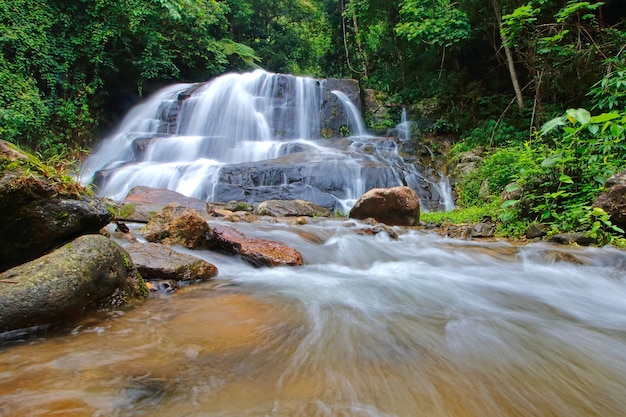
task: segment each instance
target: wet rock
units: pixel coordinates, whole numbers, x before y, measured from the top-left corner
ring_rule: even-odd
[[[626,171],[614,175],[606,181],[603,192],[596,200],[593,204],[593,207],[599,207],[609,214],[611,222],[615,225],[625,230],[626,230]]]
[[[113,219],[111,205],[102,199],[90,197],[88,191],[73,181],[66,179],[61,182],[44,173],[39,167],[42,163],[34,164],[29,156],[15,149],[5,142],[0,141],[0,215],[3,219],[0,223],[0,271],[31,260],[83,234],[96,233]]]
[[[322,93],[322,107],[320,112],[321,118],[321,126],[324,136],[329,137],[336,137],[341,135],[342,129],[349,126],[349,120],[344,106],[338,98],[332,91],[338,90],[344,93],[356,108],[360,111],[361,107],[360,88],[358,81],[351,79],[337,79],[331,78],[322,81],[323,88]]]
[[[134,243],[125,247],[125,248],[142,276],[146,280],[165,280],[184,281],[208,280],[218,275],[218,269],[212,264],[197,257],[177,252],[165,246],[154,243]]]
[[[419,221],[419,199],[415,191],[408,187],[395,187],[386,189],[380,188],[372,189],[359,198],[350,212],[349,217],[356,219],[364,219],[371,217],[380,222],[390,225],[402,225],[411,226],[415,224]]]
[[[190,208],[174,204],[166,206],[160,213],[153,216],[151,220],[137,232],[150,242],[155,242],[167,244],[179,244],[191,249],[200,247],[205,245],[207,240],[211,236],[211,231],[206,221],[197,211]]]
[[[377,235],[381,233],[385,233],[390,238],[394,240],[398,239],[398,233],[390,227],[384,224],[377,224],[371,227],[361,228],[356,230],[357,234],[364,235]]]
[[[316,217],[328,217],[332,216],[332,212],[329,210],[312,202],[303,200],[267,200],[259,204],[255,210],[255,214],[263,216],[264,215],[275,217],[297,217],[301,216]]]
[[[75,319],[90,309],[102,306],[118,306],[135,302],[146,298],[148,292],[144,282],[127,253],[120,246],[102,235],[84,235],[45,256],[6,271],[0,275],[0,332],[48,324],[53,324]]]
[[[208,217],[207,204],[201,200],[185,196],[177,192],[165,189],[160,189],[142,186],[138,186],[131,189],[123,201],[120,210],[119,218],[123,220],[139,222],[147,222],[156,214],[162,211],[167,205],[174,204],[190,208],[196,210],[202,217]]]
[[[280,266],[284,265],[293,266],[299,266],[303,264],[302,255],[296,250],[278,242],[262,239],[250,237],[228,226],[217,226],[213,228],[213,237],[210,242],[212,248],[229,253],[240,255],[244,260],[257,267],[268,266]]]
[[[584,233],[563,233],[561,234],[556,234],[548,237],[547,240],[548,242],[566,245],[571,245],[576,244],[582,246],[588,246],[596,242],[593,238],[586,237]]]
[[[245,202],[233,200],[234,201],[230,201],[224,205],[223,209],[228,210],[232,212],[237,212],[241,211],[248,212],[252,212],[254,211],[254,207],[252,204]]]

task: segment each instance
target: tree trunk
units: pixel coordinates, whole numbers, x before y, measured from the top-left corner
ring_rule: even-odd
[[[523,109],[524,103],[519,82],[515,68],[514,63],[512,51],[508,45],[506,40],[503,35],[502,30],[502,18],[499,6],[496,0],[492,0],[492,3],[498,25],[501,41],[505,51],[506,59],[510,75],[515,93],[517,102],[519,109]]]

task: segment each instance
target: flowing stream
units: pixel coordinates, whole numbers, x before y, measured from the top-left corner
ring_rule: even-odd
[[[206,251],[192,252],[217,265],[221,273],[214,281],[185,288],[132,309],[94,313],[70,328],[0,346],[0,416],[185,416],[498,417],[623,417],[626,406],[626,252],[615,249],[573,248],[535,244],[519,247],[502,242],[457,241],[420,231],[399,229],[400,239],[357,235],[354,223],[335,220],[300,226],[273,223],[237,224],[236,228],[250,235],[280,241],[301,251],[305,261],[304,267],[253,268],[233,257]]]

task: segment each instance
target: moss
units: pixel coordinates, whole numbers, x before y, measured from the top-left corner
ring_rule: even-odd
[[[136,207],[136,203],[130,203],[128,204],[124,204],[117,210],[116,217],[123,219],[131,216],[135,213]]]

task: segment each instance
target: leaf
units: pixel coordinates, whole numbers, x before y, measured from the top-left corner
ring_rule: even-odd
[[[563,183],[573,184],[574,182],[571,177],[565,174],[561,174],[559,181]]]
[[[599,115],[591,117],[590,122],[591,123],[602,123],[620,117],[620,115],[616,112],[611,112],[607,113],[603,113]]]
[[[615,137],[619,137],[622,132],[622,127],[616,124],[612,124],[610,127],[611,134]]]
[[[579,123],[584,125],[590,122],[591,118],[591,114],[588,110],[581,108],[576,109],[568,109],[566,112],[567,116],[570,121],[573,119]]]
[[[589,132],[593,135],[597,134],[600,129],[600,127],[596,124],[589,124],[588,127]]]
[[[555,128],[559,126],[561,126],[565,125],[565,122],[563,117],[557,117],[547,122],[541,127],[540,131],[540,135],[544,135]]]
[[[541,166],[544,167],[549,167],[554,165],[557,163],[562,161],[563,157],[564,156],[561,153],[554,155],[545,159],[541,162]]]
[[[519,203],[520,200],[507,200],[502,203],[500,207],[503,208],[503,209],[512,207]]]
[[[505,187],[505,191],[510,193],[516,191],[520,188],[518,183],[510,183]]]

